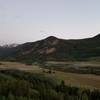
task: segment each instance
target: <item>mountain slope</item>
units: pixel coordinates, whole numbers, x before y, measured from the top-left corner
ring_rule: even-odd
[[[83,39],[75,40],[69,40],[59,39],[53,36],[51,36],[43,40],[42,40],[35,42],[27,43],[17,46],[16,50],[15,57],[18,61],[33,61],[31,62],[38,61],[42,61],[40,62],[51,60],[80,60],[89,58],[94,57],[99,57],[100,55],[100,34],[92,38]]]
[[[59,61],[66,60],[87,60],[85,59],[100,57],[100,34],[92,38],[83,39],[73,40],[66,40],[57,38],[53,36],[51,36],[45,39],[39,41],[26,43],[24,44],[19,45],[15,47],[6,47],[4,48],[5,47],[0,47],[0,56],[1,58],[5,58],[9,60],[11,58],[12,58],[17,61],[28,62],[42,62],[50,60],[61,60]]]

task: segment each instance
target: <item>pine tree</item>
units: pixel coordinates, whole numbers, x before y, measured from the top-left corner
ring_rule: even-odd
[[[85,92],[82,96],[82,99],[80,100],[88,100],[88,97],[86,93]]]
[[[6,100],[6,97],[4,96],[3,95],[2,100]]]
[[[15,97],[11,94],[13,93],[9,93],[7,100],[15,100]]]

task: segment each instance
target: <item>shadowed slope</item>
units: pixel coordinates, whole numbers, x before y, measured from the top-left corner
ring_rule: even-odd
[[[7,58],[8,58],[9,61],[9,58],[13,58],[18,61],[31,62],[44,62],[50,60],[61,60],[59,61],[66,60],[84,60],[89,59],[93,57],[100,57],[100,34],[96,36],[91,38],[82,39],[70,40],[60,39],[53,36],[51,36],[39,41],[26,43],[16,46],[18,47],[7,48],[9,47],[2,48],[4,47],[0,47],[0,57]]]

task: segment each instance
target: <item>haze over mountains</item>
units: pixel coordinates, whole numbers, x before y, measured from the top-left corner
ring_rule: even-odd
[[[82,39],[70,40],[60,39],[56,37],[52,36],[46,38],[42,40],[34,42],[30,42],[22,44],[17,46],[7,47],[3,48],[5,47],[0,47],[0,58],[3,59],[19,61],[26,62],[40,62],[51,61],[51,60],[53,61],[58,60],[56,61],[61,60],[59,61],[68,60],[84,60],[98,58],[100,57],[100,34],[98,34],[98,35],[91,38]]]

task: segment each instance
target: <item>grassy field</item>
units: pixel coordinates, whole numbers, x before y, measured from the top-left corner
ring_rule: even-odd
[[[0,62],[0,69],[13,69],[22,70],[29,71],[40,72],[41,70],[42,69],[38,66],[34,65],[26,65],[21,63],[15,62]]]
[[[77,86],[87,88],[87,87],[90,88],[99,88],[100,90],[100,76],[93,75],[89,74],[80,74],[72,73],[68,73],[57,71],[56,72],[54,75],[51,75],[57,78],[57,79],[64,80],[66,84],[74,86]]]
[[[86,88],[88,87],[89,88],[93,88],[91,89],[95,88],[99,88],[100,90],[100,77],[99,75],[85,74],[72,73],[57,71],[54,72],[56,73],[50,73],[52,74],[48,73],[44,72],[46,73],[43,72],[44,69],[39,67],[38,65],[27,65],[15,62],[0,62],[0,69],[15,69],[27,71],[34,73],[40,73],[44,74],[49,77],[55,77],[59,80],[64,80],[66,84],[74,86],[78,86]],[[49,71],[46,69],[45,69],[45,70]]]

